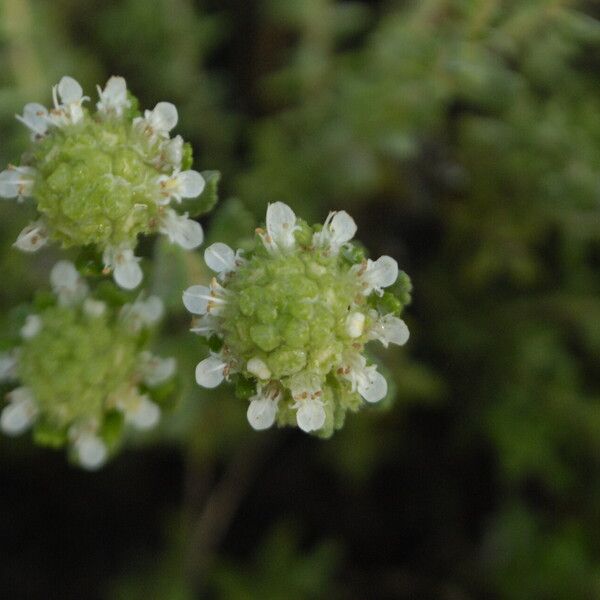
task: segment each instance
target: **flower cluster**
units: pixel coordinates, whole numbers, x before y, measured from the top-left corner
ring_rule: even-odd
[[[200,197],[205,187],[205,180],[201,174],[191,169],[191,147],[179,136],[169,135],[178,122],[177,108],[169,102],[160,102],[142,115],[137,111],[137,101],[128,91],[123,77],[110,77],[104,89],[98,88],[99,99],[94,112],[88,108],[90,100],[74,78],[65,75],[53,89],[53,108],[49,110],[40,104],[30,102],[17,118],[31,131],[32,147],[23,157],[21,166],[10,166],[0,173],[0,196],[6,198],[34,198],[40,218],[26,226],[14,245],[25,252],[34,252],[53,239],[66,248],[92,245],[101,252],[106,273],[112,271],[116,283],[127,290],[137,287],[142,279],[142,270],[134,253],[138,235],[159,232],[186,249],[195,248],[203,242],[203,229],[182,210],[182,200]]]
[[[248,422],[257,430],[269,428],[276,421],[281,425],[297,425],[300,429],[326,437],[343,425],[346,412],[358,410],[363,402],[375,403],[387,396],[387,381],[364,354],[365,344],[378,339],[386,348],[390,343],[403,345],[410,334],[404,322],[398,316],[408,299],[383,290],[395,284],[399,276],[397,261],[385,255],[374,261],[365,258],[359,247],[351,242],[357,228],[353,219],[344,211],[330,213],[324,224],[311,227],[297,217],[289,206],[279,202],[269,205],[266,216],[266,230],[258,229],[254,249],[244,255],[221,243],[214,243],[204,253],[206,265],[216,273],[209,286],[194,285],[183,293],[184,306],[195,316],[192,331],[207,338],[212,354],[197,365],[196,378],[199,385],[212,389],[226,379],[235,378],[238,394],[249,399]],[[406,291],[410,286],[408,277],[403,272],[400,277]]]
[[[86,469],[95,469],[102,465],[121,440],[126,423],[137,429],[147,429],[156,425],[160,417],[160,409],[154,396],[175,375],[175,359],[163,359],[153,355],[146,348],[149,330],[161,319],[163,310],[161,300],[155,297],[140,299],[116,309],[89,291],[88,287],[71,262],[61,261],[53,267],[50,278],[54,293],[36,313],[28,314],[20,333],[21,343],[10,352],[0,355],[0,382],[13,388],[7,395],[7,403],[0,416],[0,427],[6,434],[17,435],[33,426],[35,440],[39,443],[58,447],[68,445],[74,460]]]

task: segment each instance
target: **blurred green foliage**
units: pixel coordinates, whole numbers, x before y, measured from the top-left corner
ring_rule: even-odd
[[[248,482],[223,497],[238,496],[199,590],[223,598],[416,597],[584,600],[600,597],[600,362],[600,14],[597,3],[571,0],[444,0],[355,2],[271,0],[242,1],[142,0],[3,0],[0,27],[0,119],[3,163],[17,158],[27,139],[12,118],[25,101],[47,101],[49,86],[67,72],[90,87],[112,73],[124,75],[144,105],[170,99],[180,107],[180,132],[194,144],[195,168],[222,170],[222,201],[208,221],[208,238],[243,247],[269,201],[284,201],[306,220],[322,219],[330,208],[346,209],[358,220],[359,236],[375,254],[391,253],[414,279],[414,305],[404,312],[413,336],[407,347],[381,356],[396,385],[395,404],[354,417],[336,439],[326,444],[289,435],[253,468]],[[185,519],[197,513],[196,494],[211,499],[240,449],[257,436],[248,430],[240,403],[223,392],[208,394],[193,385],[192,366],[209,351],[189,334],[177,291],[207,275],[199,254],[187,256],[163,244],[145,250],[156,257],[153,290],[165,298],[171,311],[160,352],[177,353],[184,378],[180,408],[152,441],[178,447],[188,466],[180,500]],[[89,590],[130,590],[112,597],[136,597],[139,581],[164,564],[163,581],[151,598],[194,598],[183,564],[195,553],[170,535],[145,551],[146,570],[128,569],[128,560],[83,579]],[[8,310],[43,284],[51,256],[20,256],[9,247],[28,215],[4,202],[0,208],[1,325],[7,328]],[[4,470],[18,460],[2,440]],[[127,473],[117,471],[103,484],[118,486]],[[276,527],[291,516],[300,523],[297,530]],[[19,446],[21,464],[40,459]],[[152,528],[164,526],[155,514]]]

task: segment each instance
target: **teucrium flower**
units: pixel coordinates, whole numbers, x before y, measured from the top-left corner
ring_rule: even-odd
[[[255,430],[267,429],[276,422],[280,425],[297,425],[300,429],[326,437],[342,426],[347,410],[356,411],[362,404],[379,402],[387,395],[388,387],[386,379],[364,354],[365,346],[370,340],[379,340],[386,348],[390,343],[401,345],[408,341],[408,329],[398,315],[409,299],[410,282],[403,272],[396,287],[400,297],[388,289],[399,279],[398,265],[393,258],[385,255],[374,261],[364,258],[359,247],[351,242],[356,230],[356,222],[345,212],[331,212],[323,226],[310,227],[296,216],[289,206],[279,202],[268,206],[265,229],[258,229],[254,248],[243,256],[223,243],[216,243],[204,250],[206,264],[216,275],[208,285],[193,285],[183,293],[184,306],[194,315],[192,331],[206,338],[212,352],[195,367],[197,384],[212,389],[225,380],[234,380],[239,395],[248,400],[247,419]]]
[[[28,315],[21,329],[21,344],[12,351],[0,356],[0,380],[14,385],[0,416],[0,428],[7,434],[15,436],[33,426],[35,439],[38,443],[54,446],[68,445],[75,460],[84,468],[95,469],[102,465],[119,444],[126,424],[138,429],[148,429],[157,424],[161,412],[159,404],[176,370],[175,359],[155,356],[147,349],[148,333],[162,316],[162,302],[156,297],[140,298],[119,308],[106,302],[99,291],[93,295],[71,262],[59,261],[49,274],[56,301],[45,300],[42,309]]]
[[[134,253],[139,234],[161,233],[187,250],[194,248],[203,242],[202,226],[191,218],[213,207],[216,182],[214,172],[199,173],[191,169],[191,147],[178,136],[171,138],[170,133],[179,120],[174,104],[162,101],[139,117],[136,99],[128,91],[123,77],[111,77],[103,89],[98,87],[99,100],[95,109],[77,81],[65,75],[52,90],[54,108],[48,110],[38,103],[28,103],[17,117],[32,133],[32,146],[23,158],[21,166],[10,166],[0,174],[0,197],[22,200],[28,196],[34,199],[39,217],[22,231],[14,245],[22,251],[34,252],[53,239],[64,247],[94,246],[102,257],[106,273],[112,272],[118,285],[129,290],[137,287],[142,279],[142,270]]]

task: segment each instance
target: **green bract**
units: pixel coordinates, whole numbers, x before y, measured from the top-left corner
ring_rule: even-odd
[[[402,273],[404,291],[401,298],[382,290],[398,280],[398,268],[395,259],[384,256],[375,261],[365,260],[359,248],[350,242],[356,231],[356,224],[346,212],[331,213],[323,226],[308,227],[286,204],[275,203],[267,210],[266,231],[259,229],[255,249],[244,257],[224,244],[214,244],[205,251],[206,264],[217,273],[210,286],[193,286],[184,293],[184,305],[198,316],[192,330],[208,338],[214,354],[197,364],[196,377],[199,384],[211,388],[230,376],[236,376],[241,394],[250,399],[247,418],[255,429],[267,428],[277,420],[279,424],[296,424],[305,431],[327,436],[343,424],[347,410],[357,410],[363,401],[377,402],[387,394],[387,382],[373,364],[369,366],[363,353],[365,344],[372,340],[402,344],[408,340],[408,328],[397,316],[408,299],[409,279]]]
[[[191,170],[191,147],[179,136],[169,137],[178,120],[177,109],[169,102],[161,102],[141,116],[136,109],[137,101],[128,93],[124,78],[112,77],[100,92],[95,111],[88,110],[81,86],[72,78],[64,77],[53,89],[54,107],[51,111],[36,103],[27,104],[20,119],[32,132],[32,148],[24,157],[22,166],[11,166],[0,174],[0,196],[20,199],[32,195],[40,217],[24,229],[15,244],[21,251],[36,251],[51,239],[66,247],[92,246],[102,253],[105,270],[114,272],[115,281],[123,288],[133,289],[141,282],[142,272],[134,253],[138,235],[159,232],[188,250],[203,243],[203,231],[200,224],[187,217],[190,211],[195,216],[211,208],[214,203],[218,173],[207,172],[208,187],[201,173]],[[179,215],[178,204],[188,210]]]
[[[106,303],[90,295],[87,286],[71,263],[62,260],[52,269],[51,277],[56,299],[36,314],[29,315],[21,331],[22,344],[12,352],[0,356],[0,379],[20,382],[8,395],[8,402],[0,417],[2,431],[12,435],[20,433],[33,424],[35,440],[40,444],[58,446],[69,444],[75,459],[86,468],[98,468],[121,441],[125,422],[139,429],[149,429],[159,421],[160,408],[153,400],[155,390],[174,375],[175,367],[174,359],[160,359],[144,349],[148,339],[147,331],[161,318],[162,304],[158,298],[153,297],[123,306],[117,311]]]

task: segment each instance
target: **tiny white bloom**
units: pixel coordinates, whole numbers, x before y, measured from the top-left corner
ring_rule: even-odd
[[[164,160],[176,169],[180,169],[183,156],[183,152],[184,140],[179,134],[173,138],[164,142],[161,147],[161,153]]]
[[[167,236],[172,243],[175,243],[185,249],[190,250],[195,248],[202,244],[204,237],[202,226],[198,222],[188,218],[187,213],[183,215],[178,215],[173,209],[167,209],[163,214],[160,222],[159,231]]]
[[[28,429],[35,420],[38,411],[36,403],[32,393],[27,387],[21,387],[14,390],[7,395],[9,402],[2,411],[0,418],[0,429],[8,435],[18,435]]]
[[[245,261],[240,256],[241,250],[235,252],[226,244],[217,242],[205,249],[204,255],[204,259],[208,267],[219,275],[221,278],[230,272],[235,271],[237,266]]]
[[[145,327],[149,327],[155,324],[161,319],[164,312],[164,306],[162,300],[156,296],[151,296],[146,299],[139,298],[131,304],[127,304],[123,306],[120,312],[120,319],[125,322],[132,331],[136,332]]]
[[[313,234],[313,244],[316,246],[328,247],[332,254],[337,254],[342,246],[353,238],[357,230],[356,223],[348,213],[343,210],[338,212],[330,212],[325,222],[322,230]]]
[[[147,134],[152,138],[156,136],[164,138],[168,138],[171,130],[177,125],[178,119],[178,115],[176,107],[172,103],[166,102],[160,102],[151,110],[145,110],[144,117],[138,117],[134,119],[133,124]]]
[[[25,339],[30,339],[36,336],[40,331],[42,327],[42,319],[37,315],[32,315],[27,316],[25,323],[20,331],[21,336]]]
[[[377,402],[384,398],[387,393],[387,382],[383,376],[378,372],[375,365],[367,366],[365,357],[359,354],[348,357],[347,366],[344,370],[344,377],[350,381],[352,391],[357,391],[367,402],[372,403]]]
[[[16,115],[16,118],[32,131],[31,137],[34,140],[46,134],[48,126],[48,112],[45,106],[38,103],[27,103],[23,110],[23,115]]]
[[[206,314],[209,300],[211,299],[209,287],[201,285],[195,285],[186,289],[183,293],[183,302],[186,309],[193,314],[200,315]]]
[[[309,398],[297,402],[293,405],[297,410],[296,417],[299,428],[303,431],[307,433],[312,431],[316,431],[322,428],[326,419],[326,415],[323,403],[322,401],[316,398]]]
[[[97,318],[103,316],[106,312],[107,307],[105,303],[101,301],[90,298],[86,298],[83,304],[83,310],[88,316]]]
[[[125,78],[117,76],[112,76],[106,83],[104,90],[97,86],[99,97],[99,101],[96,105],[99,112],[106,116],[113,115],[121,117],[126,109],[130,107],[131,103],[127,96],[127,88]]]
[[[219,330],[219,320],[211,314],[205,314],[194,319],[190,331],[194,333],[208,338],[214,334]]]
[[[88,287],[71,261],[61,260],[55,264],[50,273],[50,281],[54,291],[58,298],[59,304],[63,306],[73,306],[78,304],[84,299],[88,292]]]
[[[159,176],[157,180],[162,198],[159,203],[163,204],[167,204],[173,199],[181,204],[183,198],[195,198],[201,194],[205,186],[205,180],[199,172],[191,170],[176,172],[171,176],[163,175]]]
[[[389,256],[383,256],[374,261],[367,259],[366,264],[354,265],[352,268],[352,272],[357,275],[362,281],[363,289],[362,291],[363,295],[368,295],[374,291],[379,295],[383,294],[383,288],[388,287],[394,283],[398,276],[398,265],[395,259]]]
[[[48,119],[51,123],[59,127],[77,123],[83,119],[83,115],[82,102],[90,98],[83,96],[83,91],[80,84],[74,79],[68,76],[63,76],[57,86],[53,86],[52,92],[54,103],[54,109],[50,111]],[[61,103],[57,98],[60,97]]]
[[[274,423],[277,413],[277,407],[281,394],[280,390],[267,388],[266,390],[259,388],[256,395],[252,396],[247,411],[247,419],[252,428],[258,431],[270,428]]]
[[[266,233],[259,230],[259,234],[266,248],[271,252],[279,250],[284,251],[291,249],[295,246],[295,241],[294,232],[299,228],[296,224],[296,215],[290,207],[281,202],[276,202],[268,205],[266,216]]]
[[[153,428],[159,422],[161,412],[160,407],[145,396],[142,396],[132,409],[126,411],[126,421],[138,429],[145,430]]]
[[[405,322],[401,319],[389,314],[375,320],[374,324],[369,334],[370,339],[377,339],[387,348],[390,343],[399,345],[403,345],[409,340],[409,331]],[[377,315],[376,311],[372,311],[375,317]]]
[[[102,440],[95,434],[86,432],[78,436],[74,444],[74,448],[79,462],[82,467],[88,470],[95,470],[101,467],[105,462],[108,456],[108,451],[106,446]]]
[[[347,315],[345,326],[346,332],[349,337],[354,338],[360,337],[363,333],[365,321],[365,315],[360,312],[353,312]]]
[[[17,198],[19,202],[25,197],[30,197],[32,194],[37,174],[36,168],[25,166],[16,167],[11,166],[0,173],[0,197],[7,198]]]
[[[141,259],[135,256],[131,248],[123,247],[116,248],[114,247],[109,247],[104,251],[103,258],[105,268],[113,271],[113,277],[116,283],[121,287],[125,289],[134,289],[140,284],[143,278],[143,273],[141,268],[138,263]]]
[[[174,358],[162,358],[155,355],[148,351],[143,351],[140,356],[140,369],[144,383],[150,387],[154,387],[159,385],[173,376],[176,370],[176,362]]]
[[[37,251],[47,243],[49,234],[46,226],[44,222],[40,220],[28,224],[21,232],[13,245],[17,248],[22,251],[31,253]]]
[[[271,372],[266,363],[261,359],[257,357],[252,357],[247,363],[246,367],[247,371],[256,376],[258,379],[265,380],[269,379],[271,376]]]
[[[203,360],[197,365],[195,373],[197,383],[206,388],[215,388],[224,380],[227,364],[219,356],[211,355],[211,356]]]
[[[17,363],[17,359],[15,355],[9,353],[0,354],[0,382],[9,381],[15,379],[17,374],[16,371]]]

